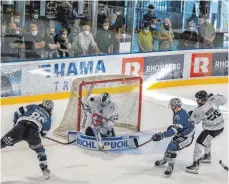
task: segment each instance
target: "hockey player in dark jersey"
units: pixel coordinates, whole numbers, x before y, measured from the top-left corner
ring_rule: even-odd
[[[50,100],[45,100],[41,103],[43,104],[36,105],[34,104],[26,106],[20,107],[14,114],[14,126],[7,134],[2,137],[1,142],[1,149],[6,147],[9,146],[13,146],[17,143],[21,141],[26,141],[29,145],[29,147],[37,153],[38,159],[40,164],[39,165],[42,171],[45,178],[48,179],[50,176],[50,171],[47,164],[47,159],[44,147],[43,147],[40,135],[45,136],[50,129],[51,127],[51,118],[52,112],[54,105],[52,101]]]
[[[168,161],[168,166],[164,174],[167,177],[171,175],[173,171],[175,160],[177,156],[177,152],[191,145],[193,141],[195,132],[195,128],[194,123],[190,121],[190,117],[186,111],[186,110],[182,109],[182,103],[180,99],[178,98],[172,98],[169,103],[170,106],[174,114],[173,115],[173,124],[169,126],[165,132],[160,132],[153,135],[152,140],[155,141],[159,141],[163,139],[164,138],[173,137],[167,148],[167,149],[162,160],[159,160],[155,162],[155,167],[159,167],[166,164]]]

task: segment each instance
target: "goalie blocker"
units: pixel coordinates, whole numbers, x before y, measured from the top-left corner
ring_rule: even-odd
[[[137,140],[140,138],[138,136],[126,135],[125,136],[121,136],[113,137],[103,138],[103,143],[105,147],[110,148],[106,150],[112,151],[121,150],[125,150],[129,149],[136,148],[134,141],[134,140],[138,139]],[[100,150],[99,147],[98,143],[95,137],[87,136],[77,131],[72,131],[68,132],[68,140],[69,142],[75,140],[76,140],[74,144],[75,144],[81,147],[82,148],[90,150],[98,151]]]

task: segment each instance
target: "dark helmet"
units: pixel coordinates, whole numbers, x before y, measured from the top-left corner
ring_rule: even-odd
[[[204,104],[207,100],[208,98],[208,93],[204,90],[200,90],[202,91],[198,91],[195,95],[196,100],[197,98],[197,104],[200,106]]]

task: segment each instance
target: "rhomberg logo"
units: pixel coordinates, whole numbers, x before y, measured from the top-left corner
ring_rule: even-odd
[[[212,70],[212,64],[213,54],[211,53],[200,53],[196,54],[192,54],[191,67],[190,73],[190,77],[198,77],[207,76],[211,76]]]
[[[136,58],[123,58],[122,63],[122,74],[136,76],[143,76],[144,66],[144,58],[142,57],[138,57]]]

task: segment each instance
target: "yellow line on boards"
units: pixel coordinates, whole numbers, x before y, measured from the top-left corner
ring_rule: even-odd
[[[185,86],[202,85],[215,84],[219,84],[228,83],[228,77],[218,77],[216,78],[201,78],[191,79],[167,81],[163,81],[157,82],[151,85],[151,86],[146,89],[151,90],[152,90],[164,88],[176,87]]]
[[[69,98],[70,94],[70,92],[57,92],[59,93],[43,94],[36,95],[30,96],[22,96],[1,98],[1,105],[9,105],[25,103],[40,102],[44,100],[45,99],[53,100],[57,100]],[[93,94],[100,94],[104,92],[106,92],[112,94],[125,93],[130,92],[136,89],[139,85],[135,84],[134,85],[124,86],[113,86],[101,88],[98,88],[92,91]],[[87,96],[87,90],[83,90],[83,96]],[[77,94],[73,94],[73,98],[77,98],[78,97]]]
[[[201,78],[191,79],[179,80],[163,81],[159,81],[155,83],[154,83],[149,87],[146,89],[151,90],[173,87],[186,86],[200,85],[215,84],[219,84],[228,83],[228,77],[216,77],[212,78]],[[69,98],[70,94],[70,92],[57,92],[59,93],[46,94],[42,94],[30,96],[22,96],[1,98],[1,106],[5,105],[9,105],[25,103],[29,103],[40,102],[45,99],[56,100],[64,99]],[[102,88],[98,88],[94,90],[93,89],[93,94],[100,94],[104,92],[107,92],[111,94],[123,93],[130,92],[134,90],[139,86],[135,84],[127,86],[113,86]],[[83,96],[87,96],[87,90],[83,90]],[[73,98],[77,98],[76,93],[74,96],[73,94]]]

